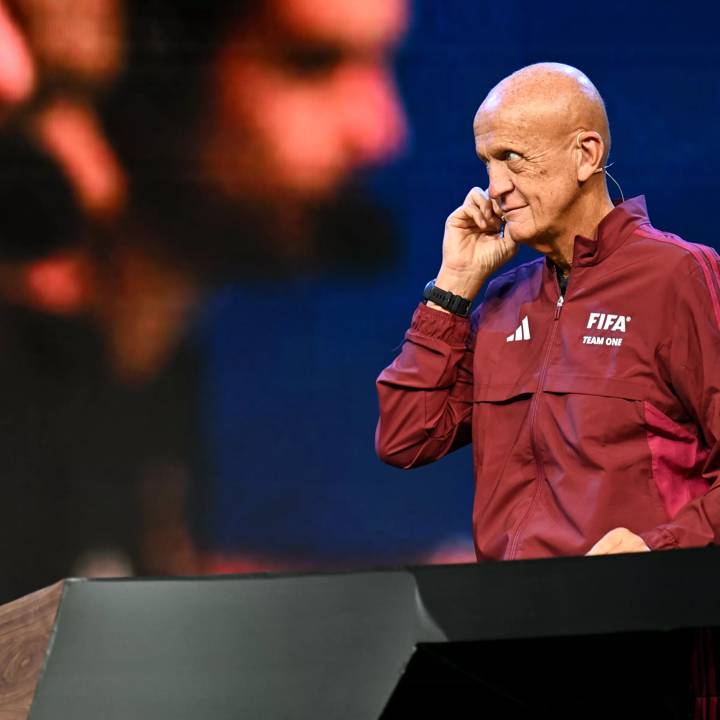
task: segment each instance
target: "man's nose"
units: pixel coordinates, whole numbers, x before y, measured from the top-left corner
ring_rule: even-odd
[[[509,193],[514,189],[514,185],[506,168],[501,164],[496,164],[492,162],[488,165],[488,176],[489,180],[488,193],[489,197],[499,202],[501,201],[503,197]]]
[[[337,87],[340,100],[344,138],[347,149],[356,165],[372,164],[388,159],[402,147],[407,133],[406,117],[394,82],[388,69],[381,66],[367,67],[360,65],[343,69],[337,80]]]

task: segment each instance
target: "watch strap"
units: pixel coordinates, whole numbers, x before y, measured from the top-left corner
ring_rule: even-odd
[[[472,302],[467,299],[437,287],[433,278],[426,286],[423,295],[425,301],[430,301],[436,304],[440,307],[458,316],[465,317],[469,315]]]

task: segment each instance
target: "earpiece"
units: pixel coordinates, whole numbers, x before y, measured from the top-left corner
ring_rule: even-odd
[[[611,181],[615,184],[619,191],[623,202],[625,201],[624,194],[620,185],[610,173],[607,168],[614,163],[609,163],[608,165],[597,168],[592,174],[603,173],[609,177]],[[580,136],[582,133],[582,131],[577,134],[576,139],[576,145],[578,149],[582,149],[580,141]]]

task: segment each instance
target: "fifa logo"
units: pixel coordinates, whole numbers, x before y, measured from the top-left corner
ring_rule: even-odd
[[[631,316],[591,312],[588,319],[587,326],[588,329],[594,328],[601,331],[626,332],[626,324],[631,320]]]

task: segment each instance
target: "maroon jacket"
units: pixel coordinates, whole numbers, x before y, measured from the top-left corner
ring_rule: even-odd
[[[483,302],[470,321],[419,305],[399,356],[378,378],[380,413],[376,442],[379,456],[390,464],[409,468],[429,463],[472,441],[476,481],[473,523],[477,558],[504,559],[583,554],[610,529],[623,526],[640,535],[652,549],[708,545],[720,540],[720,262],[715,251],[652,228],[643,197],[620,204],[598,225],[597,240],[577,236],[567,294],[563,300],[553,266],[544,257],[512,269],[489,283]]]

